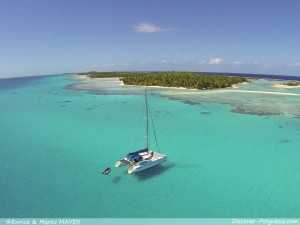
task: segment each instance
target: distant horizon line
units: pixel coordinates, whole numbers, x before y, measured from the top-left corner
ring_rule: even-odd
[[[100,71],[90,70],[92,71],[74,72],[68,72],[49,74],[43,74],[27,75],[23,76],[5,77],[0,77],[0,79],[9,79],[18,78],[35,77],[58,76],[62,75],[75,74],[90,72],[94,71],[95,72],[130,72],[134,73],[143,72],[147,73],[152,72],[188,72],[202,74],[216,74],[232,76],[239,75],[245,75],[245,76],[249,75],[253,77],[265,76],[266,78],[275,76],[276,77],[287,77],[296,78],[300,79],[300,75],[294,75],[278,74],[274,74],[254,73],[250,73],[230,72],[211,72],[197,71],[177,70],[146,70],[124,71]]]

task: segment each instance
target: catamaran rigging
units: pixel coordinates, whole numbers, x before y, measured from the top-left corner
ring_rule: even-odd
[[[120,166],[130,165],[130,167],[128,170],[128,174],[139,172],[157,165],[167,160],[167,155],[161,153],[153,150],[149,150],[149,110],[150,112],[151,119],[152,117],[151,112],[148,104],[147,91],[146,89],[145,91],[146,119],[146,148],[144,149],[133,152],[128,153],[127,156],[120,160],[115,163],[116,168],[117,167],[122,167]],[[154,134],[156,142],[157,142],[156,133],[155,133],[153,120],[152,118],[152,122]]]

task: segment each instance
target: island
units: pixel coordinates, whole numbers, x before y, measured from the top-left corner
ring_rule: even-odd
[[[300,88],[300,82],[285,82],[287,83],[277,84],[273,85],[274,88]]]
[[[100,72],[94,71],[90,71],[88,72],[82,72],[77,74],[80,75],[86,75],[91,78],[102,78],[119,77],[123,77],[125,76],[138,75],[142,73],[125,72]]]
[[[92,78],[97,78],[118,77],[122,81],[124,85],[151,86],[168,87],[173,87],[193,89],[211,89],[231,87],[235,84],[241,83],[248,82],[247,78],[243,77],[231,76],[226,76],[218,74],[201,74],[189,72],[101,72],[92,71],[88,72],[81,73],[78,75],[86,75]]]
[[[288,83],[283,83],[283,85],[290,86],[300,86],[300,82],[286,82]]]

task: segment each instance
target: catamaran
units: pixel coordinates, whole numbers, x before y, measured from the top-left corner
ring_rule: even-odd
[[[167,160],[167,155],[160,153],[159,151],[149,150],[149,110],[147,95],[147,90],[145,90],[146,120],[146,148],[144,149],[133,152],[128,153],[127,156],[120,160],[115,163],[115,167],[118,167],[125,166],[129,165],[130,167],[127,172],[130,174],[133,173],[139,172],[153,167]],[[156,136],[155,133],[154,126],[153,126],[154,134],[156,142],[157,142]],[[153,120],[152,119],[152,123],[153,125]]]

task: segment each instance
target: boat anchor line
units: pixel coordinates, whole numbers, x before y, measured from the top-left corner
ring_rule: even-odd
[[[147,92],[147,90],[145,90],[146,122],[146,135],[144,136],[146,140],[146,148],[133,152],[127,154],[127,156],[120,160],[115,163],[115,167],[119,167],[123,166],[130,165],[130,167],[127,172],[130,174],[133,173],[139,172],[153,167],[167,160],[167,155],[160,153],[156,136],[153,120],[151,111],[148,105]],[[149,113],[151,118],[154,135],[158,151],[150,150],[149,149]]]

